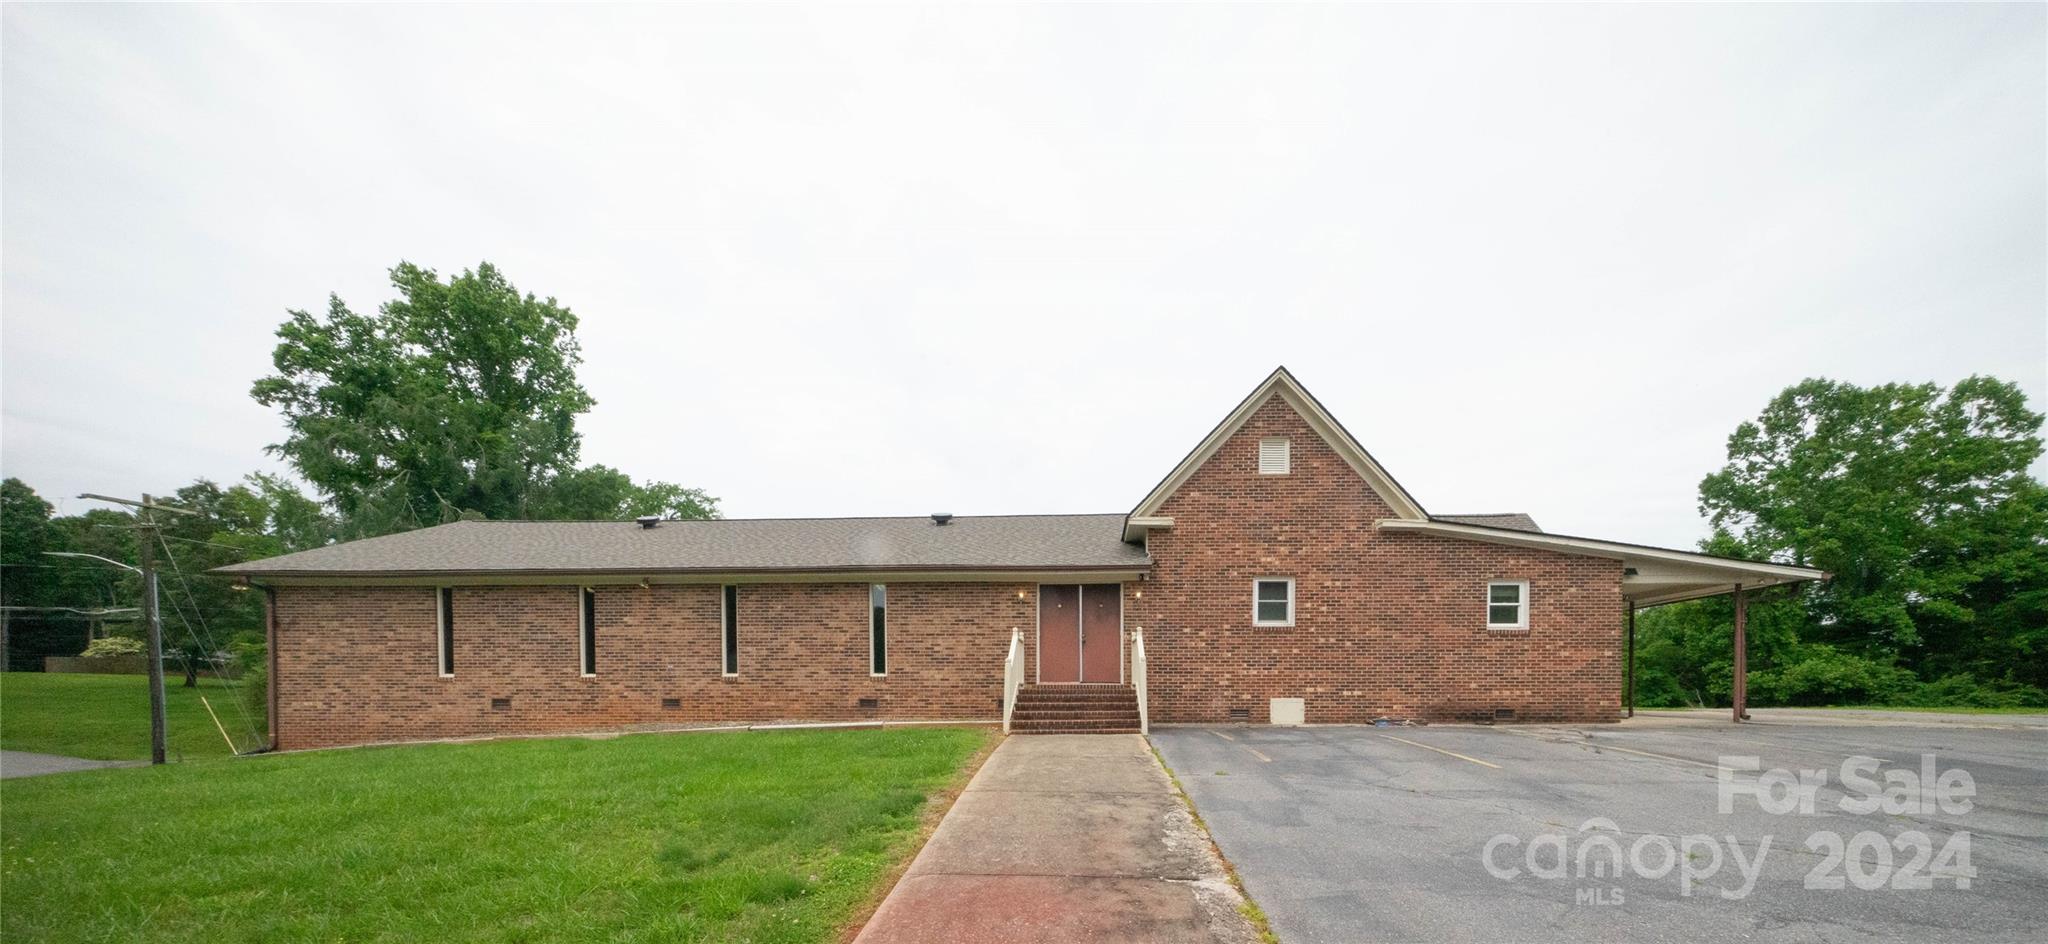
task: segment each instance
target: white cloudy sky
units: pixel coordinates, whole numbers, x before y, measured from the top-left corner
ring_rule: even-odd
[[[1125,511],[1274,365],[1287,364],[1433,512],[1528,510],[1554,530],[1685,546],[1703,534],[1694,493],[1734,425],[1802,376],[1949,382],[1974,372],[2014,379],[2048,406],[2048,25],[2042,5],[901,7],[8,6],[1,15],[0,466],[51,496],[154,490],[266,468],[281,425],[248,397],[286,308],[319,308],[332,290],[365,311],[389,297],[382,272],[401,258],[448,272],[491,259],[523,288],[562,299],[583,317],[586,459],[710,489],[732,516]]]

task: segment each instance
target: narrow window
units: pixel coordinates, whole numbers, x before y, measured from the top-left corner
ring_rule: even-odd
[[[580,590],[580,628],[581,674],[587,677],[596,675],[596,623],[595,590],[587,587]]]
[[[1527,607],[1528,585],[1527,581],[1497,581],[1488,584],[1487,609],[1487,625],[1489,629],[1527,629]]]
[[[1294,621],[1294,581],[1289,578],[1263,578],[1254,581],[1254,625],[1283,627],[1292,626]]]
[[[871,676],[885,676],[887,672],[886,588],[881,584],[872,584],[870,590],[871,630],[870,646],[871,650]]]
[[[1258,470],[1261,475],[1284,475],[1290,472],[1290,441],[1285,438],[1267,438],[1259,441]]]
[[[723,660],[722,671],[725,676],[734,676],[738,675],[737,626],[737,587],[733,585],[726,585],[722,587]]]
[[[451,677],[455,672],[454,653],[454,628],[453,589],[447,587],[437,588],[437,620],[438,626],[439,672],[442,677]]]

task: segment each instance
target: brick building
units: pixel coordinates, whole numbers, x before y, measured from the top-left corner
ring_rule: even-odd
[[[1811,569],[1546,533],[1525,515],[1428,515],[1284,368],[1267,378],[1128,514],[618,522],[461,522],[222,568],[264,590],[270,603],[272,739],[280,749],[440,737],[722,722],[821,721],[996,721],[1012,706],[1020,729],[1107,729],[1171,722],[1360,722],[1388,716],[1434,720],[1615,721],[1622,709],[1625,626],[1630,608],[1819,578]]]

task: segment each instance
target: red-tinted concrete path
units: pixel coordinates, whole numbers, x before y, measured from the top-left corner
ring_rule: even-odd
[[[1137,735],[1011,736],[994,752],[858,938],[855,944],[975,944],[979,942],[1231,942],[1254,942],[1254,930],[1237,911],[1239,900],[1209,842],[1175,792],[1144,739]]]

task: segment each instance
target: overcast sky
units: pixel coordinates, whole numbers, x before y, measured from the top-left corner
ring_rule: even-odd
[[[1695,486],[1722,461],[1728,432],[1801,377],[1948,383],[1977,372],[2020,381],[2038,410],[2048,405],[2048,33],[2043,6],[1050,6],[961,10],[770,7],[24,6],[5,7],[0,92],[0,467],[54,499],[88,490],[126,495],[282,467],[263,453],[282,425],[248,397],[288,308],[321,309],[331,291],[365,312],[391,297],[384,271],[402,258],[448,273],[490,259],[523,289],[555,297],[582,316],[585,459],[710,490],[730,516],[1126,511],[1270,370],[1285,363],[1432,512],[1527,511],[1555,531],[1688,547],[1703,534]]]

